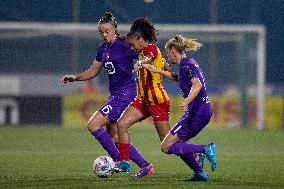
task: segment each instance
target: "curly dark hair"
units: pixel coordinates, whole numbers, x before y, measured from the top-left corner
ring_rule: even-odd
[[[156,30],[152,23],[145,17],[140,17],[136,19],[133,22],[129,32],[127,35],[127,37],[137,36],[141,36],[145,41],[154,42],[158,41],[157,40],[158,30]]]

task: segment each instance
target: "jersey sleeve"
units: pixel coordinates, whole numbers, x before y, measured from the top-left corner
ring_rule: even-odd
[[[133,49],[131,47],[127,41],[123,41],[123,46],[125,50],[125,51],[130,58],[134,59],[138,59],[140,53],[137,51],[136,51]]]
[[[133,59],[138,59],[139,57],[140,52],[139,54],[139,52],[131,49],[131,54]]]
[[[102,53],[103,55],[102,49],[102,45],[100,45],[97,52],[96,56],[96,60],[99,62],[102,62]]]
[[[139,52],[134,50],[129,46],[128,49],[128,53],[131,58],[132,56],[132,59],[138,59],[139,57],[140,52],[139,54]]]
[[[143,55],[146,56],[153,58],[151,59],[154,60],[156,59],[158,55],[158,51],[157,46],[153,44],[149,44],[148,46],[143,49]]]

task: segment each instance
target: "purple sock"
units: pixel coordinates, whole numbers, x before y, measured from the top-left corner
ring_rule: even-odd
[[[198,152],[199,153],[204,152],[204,147],[201,145],[192,144],[184,143],[177,143],[173,144],[170,148],[169,147],[168,154],[173,154],[181,156],[182,155],[190,153],[194,153]]]
[[[190,153],[182,155],[179,157],[195,172],[193,173],[198,173],[203,172],[202,168],[201,167],[197,162],[195,159],[194,155],[192,154],[194,153]]]
[[[130,159],[134,162],[141,168],[145,167],[145,166],[149,165],[149,161],[148,163],[143,157],[137,150],[133,145],[132,143],[130,146]]]
[[[133,145],[132,143],[130,146],[129,158],[141,168],[145,167],[145,166],[149,165],[149,161],[148,163],[143,157],[137,150]],[[116,144],[115,144],[117,148],[118,146],[117,142]]]
[[[91,133],[98,141],[102,146],[108,153],[114,161],[120,160],[119,159],[119,152],[114,143],[111,137],[107,131],[103,128],[101,128],[96,131],[92,133]]]

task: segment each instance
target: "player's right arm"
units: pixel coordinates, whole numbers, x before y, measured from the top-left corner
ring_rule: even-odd
[[[178,81],[178,74],[177,73],[172,71],[170,68],[169,64],[168,63],[165,59],[163,59],[164,63],[164,70],[170,72],[171,73],[170,77],[167,77],[170,79],[176,81]]]
[[[172,80],[177,81],[177,74],[171,71],[169,67],[168,65],[167,67],[165,63],[165,70],[162,70],[157,68],[153,65],[149,64],[143,64],[142,66],[149,70],[150,71],[161,74],[162,75]]]
[[[102,63],[96,60],[95,59],[91,67],[82,73],[75,75],[66,75],[62,77],[61,81],[64,85],[65,84],[69,82],[79,81],[83,81],[91,79],[97,76],[99,73],[102,67]]]

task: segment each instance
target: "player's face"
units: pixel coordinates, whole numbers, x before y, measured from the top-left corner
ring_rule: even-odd
[[[127,40],[130,46],[137,51],[142,51],[144,47],[143,44],[144,41],[143,38],[135,36],[130,36],[132,37],[128,37]]]
[[[178,63],[176,55],[177,51],[173,48],[171,49],[165,49],[167,56],[170,61],[171,62],[175,64],[177,64]]]
[[[112,24],[110,23],[103,23],[98,25],[99,32],[104,42],[109,43],[113,42],[115,40],[116,36],[116,30]]]

